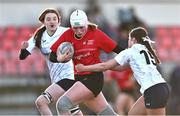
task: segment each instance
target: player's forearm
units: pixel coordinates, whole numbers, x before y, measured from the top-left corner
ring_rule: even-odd
[[[119,66],[114,67],[109,70],[118,71],[123,71],[127,69],[128,67],[129,69],[129,65],[123,66],[119,65]]]
[[[99,63],[97,64],[86,66],[85,67],[83,70],[86,71],[91,71],[98,72],[108,70],[108,67],[103,63]]]
[[[30,56],[30,52],[25,49],[21,49],[20,51],[19,58],[20,60],[24,60],[29,54]]]

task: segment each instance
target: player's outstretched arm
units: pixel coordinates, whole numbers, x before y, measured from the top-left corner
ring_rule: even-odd
[[[123,65],[125,66],[119,65],[115,67],[114,67],[111,69],[109,70],[117,71],[121,71],[119,72],[126,70],[127,68],[131,68],[130,67],[129,65]]]
[[[101,71],[105,71],[109,69],[113,69],[112,68],[117,66],[119,64],[113,59],[110,60],[106,62],[96,64],[92,65],[88,65],[86,66],[82,64],[80,64],[76,65],[76,70],[80,72],[91,71],[100,72]]]
[[[19,54],[19,58],[20,60],[24,60],[27,56],[31,54],[28,50],[25,49],[29,46],[29,45],[27,41],[23,41],[21,44],[21,49]]]

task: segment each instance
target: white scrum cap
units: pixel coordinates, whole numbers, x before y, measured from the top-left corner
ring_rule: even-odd
[[[88,21],[87,16],[85,12],[81,10],[76,10],[71,14],[70,19],[70,23],[72,27],[85,26],[87,27]]]

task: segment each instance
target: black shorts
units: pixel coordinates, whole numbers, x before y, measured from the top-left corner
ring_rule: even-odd
[[[93,93],[95,97],[101,92],[103,88],[104,80],[103,73],[101,72],[97,72],[95,73],[83,75],[75,75],[76,79],[76,81],[79,81],[83,84]]]
[[[158,84],[157,84],[151,87],[146,90],[145,89],[144,95],[144,99],[146,108],[149,109],[162,108],[166,106],[169,96],[170,92],[169,94],[169,88],[167,84],[165,83],[160,83]]]
[[[73,85],[76,81],[75,80],[67,79],[63,79],[59,81],[55,84],[57,84],[61,87],[66,91],[73,86]]]

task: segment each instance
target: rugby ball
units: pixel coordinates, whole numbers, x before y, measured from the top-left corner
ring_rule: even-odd
[[[72,58],[74,54],[74,48],[72,44],[73,43],[68,42],[64,42],[60,44],[57,50],[57,55],[59,55],[67,53],[67,51],[71,56],[70,57]],[[68,52],[68,51],[69,51],[70,52]]]

